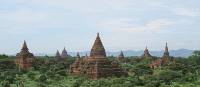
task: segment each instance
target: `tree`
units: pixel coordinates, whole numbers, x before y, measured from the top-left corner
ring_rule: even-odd
[[[189,57],[190,60],[197,65],[200,65],[200,51],[194,51],[192,56]]]
[[[147,65],[139,65],[141,64],[134,66],[131,70],[131,72],[135,73],[134,74],[138,79],[138,81],[140,76],[141,76],[154,74],[153,73],[153,69],[152,69]]]
[[[159,74],[158,79],[165,83],[165,84],[170,85],[170,84],[172,81],[180,79],[182,75],[180,72],[168,70],[164,70],[166,71],[163,71]]]

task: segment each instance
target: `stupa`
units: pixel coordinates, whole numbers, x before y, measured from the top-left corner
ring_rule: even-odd
[[[91,78],[94,79],[98,79],[104,77],[104,78],[109,77],[116,76],[118,77],[127,75],[127,72],[125,71],[116,64],[112,62],[106,57],[106,53],[104,47],[100,38],[99,33],[97,33],[97,36],[95,41],[92,47],[90,54],[90,56],[86,58],[85,57],[83,62],[83,59],[77,58],[77,59],[70,67],[70,73],[73,74],[81,74],[86,75]]]

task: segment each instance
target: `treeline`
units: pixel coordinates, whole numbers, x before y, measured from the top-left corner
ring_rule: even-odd
[[[69,75],[68,73],[68,69],[75,59],[74,58],[70,58],[64,62],[63,63],[59,63],[53,58],[49,57],[37,58],[36,61],[37,61],[30,70],[26,71],[20,71],[15,65],[13,60],[8,60],[11,61],[7,64],[0,63],[0,87],[200,87],[200,51],[195,51],[190,57],[186,58],[176,58],[176,64],[172,63],[162,67],[159,67],[155,69],[150,68],[149,65],[150,61],[157,59],[156,57],[144,59],[137,57],[132,58],[132,57],[128,58],[126,63],[119,62],[120,66],[128,71],[129,76],[125,77],[118,78],[116,77],[108,78],[104,78],[96,80],[93,80],[86,77],[88,76],[82,76],[84,75],[77,76]],[[113,60],[114,59],[110,57],[109,59]],[[6,63],[5,60],[4,63]]]
[[[0,54],[0,59],[7,58],[9,57],[5,54]]]

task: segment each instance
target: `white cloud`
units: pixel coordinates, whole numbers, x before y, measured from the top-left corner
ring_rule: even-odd
[[[200,16],[200,9],[194,8],[177,8],[172,11],[177,15],[182,16],[184,16],[195,17]]]
[[[151,21],[146,24],[146,28],[151,30],[154,31],[159,31],[163,29],[165,29],[165,27],[167,27],[173,24],[174,23],[166,19],[159,19]]]
[[[146,23],[142,25],[138,24],[134,21],[134,18],[133,20],[126,18],[124,19],[120,19],[116,20],[118,19],[108,20],[102,20],[101,22],[97,23],[97,27],[101,29],[116,31],[121,32],[158,32],[173,24],[173,22],[168,20],[169,19],[157,19],[149,21]]]
[[[36,24],[45,22],[45,19],[47,19],[47,15],[43,13],[34,12],[27,10],[19,10],[17,11],[6,11],[0,12],[0,31],[6,32],[9,33],[14,33],[12,34],[16,33],[18,34],[23,33],[27,31],[32,32],[32,33],[37,31],[38,30],[32,28],[37,26],[36,25]]]

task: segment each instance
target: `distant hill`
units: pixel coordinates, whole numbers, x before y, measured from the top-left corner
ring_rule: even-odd
[[[191,55],[192,55],[192,54],[194,50],[182,49],[178,49],[180,50],[171,50],[169,51],[171,56],[178,57],[187,57]],[[142,50],[138,51],[128,50],[127,51],[123,51],[124,53],[124,55],[129,56],[140,56],[144,53],[143,52]],[[156,56],[161,57],[163,55],[164,51],[150,51],[150,53],[152,56]],[[120,53],[118,52],[109,52],[106,54],[116,56]]]
[[[194,50],[183,49],[180,49],[176,50],[170,50],[170,55],[176,57],[187,57],[191,55],[192,55],[192,54]],[[143,52],[142,50],[137,51],[131,50],[126,50],[124,51],[123,51],[125,56],[140,56],[144,53]],[[162,56],[164,51],[150,51],[151,55],[160,57],[161,56]],[[110,56],[112,55],[115,56],[119,55],[119,52],[115,52],[107,51],[107,55]],[[85,56],[87,52],[88,56],[89,55],[89,51],[83,51],[85,52],[80,52],[81,57],[82,56]],[[72,56],[76,56],[77,53],[75,52],[70,52],[68,53]],[[44,56],[47,54],[41,53],[39,53],[34,55],[38,56]],[[54,54],[48,54],[46,55],[52,56],[56,55]]]

